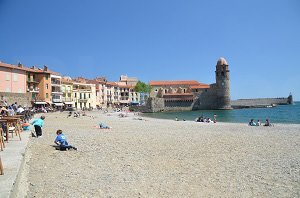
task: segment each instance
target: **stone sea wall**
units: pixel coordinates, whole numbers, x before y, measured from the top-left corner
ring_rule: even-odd
[[[24,106],[31,107],[31,93],[14,93],[0,92],[0,101],[7,101],[7,102],[9,105],[14,103],[16,102],[20,105]],[[2,105],[1,103],[0,105]]]
[[[289,97],[287,98],[267,98],[249,99],[243,99],[235,100],[231,101],[231,104],[232,108],[238,109],[241,108],[252,108],[267,107],[277,105],[284,105],[293,103],[290,101]]]

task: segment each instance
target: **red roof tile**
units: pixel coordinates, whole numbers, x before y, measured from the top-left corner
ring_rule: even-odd
[[[204,84],[199,84],[201,85],[195,85],[189,87],[192,89],[205,89],[210,88],[210,85]]]
[[[199,81],[193,80],[183,80],[181,81],[151,81],[148,83],[152,86],[173,86],[171,85],[175,86],[175,85],[177,86],[184,85],[192,87],[190,88],[194,87],[209,88],[209,85],[202,83],[197,82]]]

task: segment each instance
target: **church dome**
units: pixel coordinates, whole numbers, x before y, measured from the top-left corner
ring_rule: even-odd
[[[217,65],[228,65],[228,64],[225,58],[221,57],[220,57],[217,62]]]

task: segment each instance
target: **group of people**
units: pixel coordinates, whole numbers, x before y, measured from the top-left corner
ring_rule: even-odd
[[[216,119],[217,115],[215,114],[214,113],[213,120],[210,120],[212,119],[208,117],[204,117],[202,114],[201,116],[196,118],[195,121],[197,122],[212,123],[216,123]]]
[[[254,121],[254,119],[251,119],[248,125],[251,126],[261,126],[262,125],[260,121],[261,120],[257,120],[257,122]],[[271,124],[269,120],[270,119],[266,119],[265,124],[262,126],[271,126]]]

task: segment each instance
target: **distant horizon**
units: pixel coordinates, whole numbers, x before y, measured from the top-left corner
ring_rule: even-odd
[[[227,61],[229,66],[231,83],[231,99],[287,97],[291,91],[295,101],[300,101],[299,65],[300,33],[300,1],[294,0],[284,1],[278,0],[254,1],[244,1],[230,0],[226,1],[216,0],[205,2],[193,0],[186,2],[174,0],[143,2],[136,0],[120,1],[101,1],[91,0],[84,4],[78,0],[68,1],[8,0],[0,0],[1,45],[0,52],[0,60],[6,63],[16,65],[19,61],[27,67],[48,65],[49,69],[72,78],[82,76],[90,79],[100,76],[104,76],[110,81],[117,81],[120,75],[126,75],[137,78],[147,84],[151,80],[196,80],[202,83],[209,84],[215,83],[215,66],[219,57],[224,57]]]

